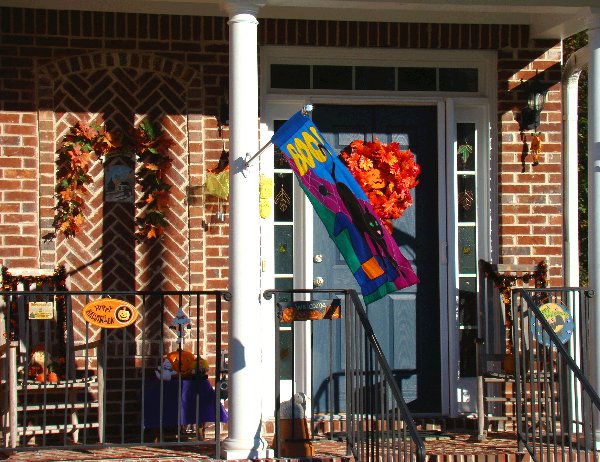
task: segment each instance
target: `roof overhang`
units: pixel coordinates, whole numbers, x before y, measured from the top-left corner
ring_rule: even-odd
[[[259,18],[280,18],[424,23],[513,24],[530,25],[532,38],[564,38],[587,28],[587,19],[593,14],[600,14],[597,0],[520,0],[447,0],[443,2],[436,0],[405,1],[397,0],[264,0],[266,4],[259,12]],[[147,13],[154,14],[204,15],[225,16],[224,0],[104,0],[100,3],[87,0],[0,0],[0,5],[14,7]],[[236,0],[238,4],[244,0]]]

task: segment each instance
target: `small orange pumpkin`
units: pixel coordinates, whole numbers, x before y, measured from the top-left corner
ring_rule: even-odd
[[[183,376],[188,375],[192,373],[196,362],[196,358],[194,354],[188,351],[183,350],[180,352],[176,350],[168,354],[167,358],[171,363],[173,370],[180,373]],[[181,358],[181,364],[179,363]]]
[[[47,378],[48,382],[53,383],[57,383],[59,380],[58,375],[54,372],[50,372],[47,374]]]
[[[38,373],[35,378],[35,381],[40,382],[45,382],[45,376],[44,372],[40,372],[42,373]]]

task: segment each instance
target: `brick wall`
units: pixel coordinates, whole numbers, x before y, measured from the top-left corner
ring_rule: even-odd
[[[154,15],[136,15],[1,8],[0,17],[0,263],[9,267],[51,268],[64,263],[71,272],[68,288],[85,290],[118,289],[210,290],[227,288],[227,225],[214,220],[216,201],[202,193],[205,171],[217,165],[228,130],[218,131],[217,121],[227,90],[227,32],[224,18],[161,17]],[[161,242],[137,244],[133,236],[134,205],[107,211],[102,198],[103,170],[98,163],[90,170],[94,178],[83,232],[74,239],[42,239],[52,228],[55,175],[55,152],[64,134],[75,121],[82,119],[95,120],[125,131],[145,115],[155,118],[176,142],[170,154],[174,161],[169,180],[173,184],[168,219],[172,224]],[[215,323],[214,305],[208,303],[199,314],[203,337],[200,352],[214,352],[214,335],[208,343],[206,323]]]
[[[201,188],[207,168],[215,167],[228,139],[227,127],[219,126],[228,85],[227,18],[0,8],[0,262],[10,267],[50,267],[66,261],[75,272],[71,277],[71,288],[106,288],[103,275],[120,261],[103,259],[102,247],[126,248],[133,263],[114,272],[113,283],[125,279],[139,288],[226,289],[227,283],[228,224],[217,220],[216,209],[226,207],[202,193]],[[321,46],[433,49],[491,50],[498,51],[498,222],[501,263],[530,264],[548,258],[552,286],[561,284],[562,223],[561,186],[560,43],[530,40],[527,26],[375,23],[266,19],[259,22],[260,45]],[[161,245],[138,245],[129,238],[105,242],[101,230],[93,231],[94,215],[101,207],[101,196],[96,197],[96,208],[89,211],[93,237],[45,242],[41,237],[50,229],[53,212],[54,153],[67,124],[85,116],[111,120],[104,115],[122,94],[152,92],[161,84],[161,95],[165,105],[159,115],[173,116],[162,125],[173,130],[179,143],[176,152],[178,189],[173,197],[180,209],[170,217],[176,222]],[[522,83],[537,73],[551,88],[540,128],[545,143],[540,165],[532,168],[529,155],[522,172],[522,144],[516,119],[525,97]],[[102,78],[112,79],[104,99],[101,87],[88,94],[92,107],[80,107],[81,97],[72,102],[61,89],[71,88],[75,96],[83,88],[77,86],[96,83]],[[126,100],[116,108],[133,120],[153,111],[152,105],[137,107],[138,98]],[[208,305],[202,320],[204,332],[211,332],[215,321],[214,307]],[[119,73],[125,71],[130,78],[132,87],[116,90]],[[214,351],[214,338],[209,337],[203,351]],[[168,102],[180,101],[174,114],[168,111]],[[145,89],[144,83],[156,78],[154,85]],[[98,183],[102,174],[96,170]],[[136,263],[145,262],[140,270]]]
[[[561,44],[557,41],[530,40],[528,27],[513,25],[405,24],[267,19],[262,21],[259,30],[260,43],[266,45],[327,46],[430,49],[493,50],[498,52],[498,165],[498,202],[499,220],[491,225],[499,228],[499,263],[526,265],[536,264],[545,259],[549,265],[550,284],[554,286],[562,286],[562,179],[561,152],[562,126],[560,80]],[[540,158],[540,165],[532,167],[532,156],[528,154],[524,165],[522,159],[522,143],[519,128],[520,109],[526,105],[526,82],[537,74],[543,83],[550,89],[539,129],[542,133],[543,153]],[[532,136],[528,133],[526,139],[529,144]]]

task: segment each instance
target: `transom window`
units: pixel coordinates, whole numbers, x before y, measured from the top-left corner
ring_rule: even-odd
[[[279,64],[270,64],[270,76],[271,88],[278,89],[346,90],[361,90],[427,92],[437,91],[444,92],[458,92],[475,93],[479,91],[479,70],[475,68],[421,67],[350,66]]]

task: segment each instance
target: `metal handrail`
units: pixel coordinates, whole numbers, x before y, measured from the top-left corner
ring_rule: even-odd
[[[512,290],[513,334],[516,348],[515,364],[518,448],[527,450],[534,460],[556,460],[560,457],[577,458],[590,452],[596,457],[596,435],[600,413],[600,398],[584,373],[587,368],[587,300],[594,292],[576,288],[562,288],[524,289],[520,288]],[[550,301],[559,302],[567,299],[572,304],[574,329],[567,348],[539,309],[542,304]]]
[[[417,430],[410,412],[403,398],[402,392],[387,361],[358,295],[355,290],[333,289],[295,289],[291,290],[266,290],[263,297],[268,300],[277,294],[325,294],[344,297],[345,338],[353,341],[346,341],[346,409],[347,441],[350,453],[359,461],[381,460],[398,461],[408,460],[425,461],[426,453],[425,446]]]

